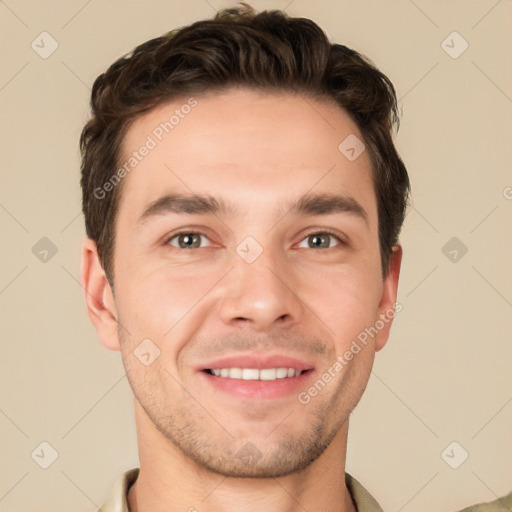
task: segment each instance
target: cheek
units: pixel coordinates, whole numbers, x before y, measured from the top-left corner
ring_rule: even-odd
[[[379,277],[374,276],[363,270],[359,270],[352,267],[340,270],[324,276],[321,280],[316,280],[314,287],[310,287],[306,295],[320,317],[329,328],[339,352],[352,342],[366,328],[373,324],[378,316],[378,307],[382,291],[382,282]]]
[[[119,312],[129,331],[158,339],[162,338],[179,323],[187,321],[187,317],[193,317],[195,307],[201,302],[223,274],[222,270],[214,266],[203,266],[200,272],[196,266],[193,270],[164,264],[147,271],[142,264],[140,267],[133,265],[126,269],[119,287],[119,299],[118,304]]]

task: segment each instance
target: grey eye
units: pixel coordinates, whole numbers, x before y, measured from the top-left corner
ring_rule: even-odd
[[[338,237],[332,234],[328,233],[313,233],[304,238],[299,247],[311,248],[316,249],[331,248],[337,244],[331,244],[331,240],[335,240],[340,243],[341,241]],[[302,245],[307,242],[307,246]]]
[[[177,234],[170,239],[168,243],[173,246],[184,249],[197,248],[201,248],[201,239],[206,237],[198,233],[194,233],[181,233]],[[174,240],[177,240],[177,244],[173,243]]]

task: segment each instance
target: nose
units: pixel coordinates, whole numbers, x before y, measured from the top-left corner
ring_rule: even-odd
[[[298,284],[286,262],[282,262],[279,266],[274,259],[270,256],[268,251],[264,251],[256,261],[248,263],[237,256],[234,262],[235,267],[228,275],[223,287],[220,312],[221,319],[226,325],[235,326],[241,326],[250,325],[254,331],[264,331],[278,326],[282,327],[290,327],[300,322],[305,307],[299,296],[300,292]]]

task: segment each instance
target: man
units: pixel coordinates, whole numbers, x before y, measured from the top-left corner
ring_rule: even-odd
[[[147,42],[113,64],[94,84],[91,100],[92,116],[81,136],[83,208],[88,236],[83,245],[81,274],[89,315],[105,348],[120,351],[134,397],[140,465],[122,476],[102,510],[139,512],[259,510],[356,512],[382,510],[369,493],[345,469],[349,417],[366,387],[376,352],[386,344],[395,312],[402,251],[398,241],[408,199],[409,183],[406,169],[394,147],[391,132],[397,123],[395,90],[389,80],[365,58],[342,45],[332,45],[316,24],[275,11],[257,14],[245,5]]]

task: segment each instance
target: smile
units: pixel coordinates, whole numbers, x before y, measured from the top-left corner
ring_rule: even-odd
[[[232,368],[222,368],[205,370],[209,373],[217,377],[234,379],[251,380],[262,380],[269,381],[293,377],[299,377],[303,371],[292,368],[287,368],[283,367],[259,369],[253,368],[242,368],[234,367]]]

